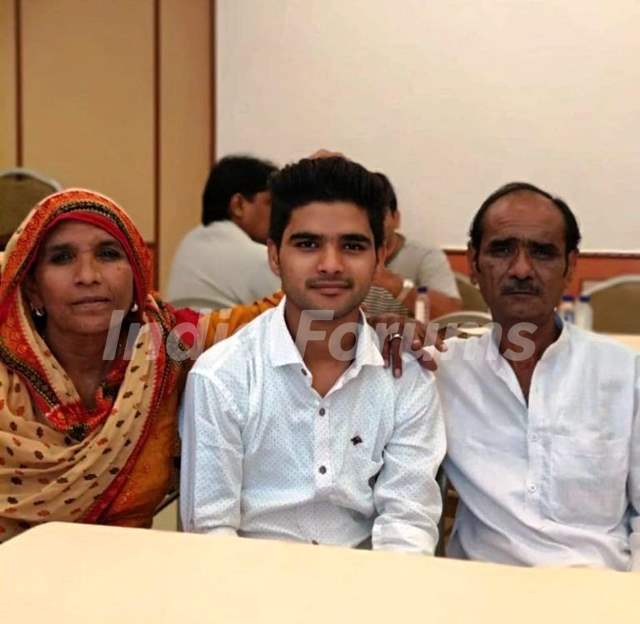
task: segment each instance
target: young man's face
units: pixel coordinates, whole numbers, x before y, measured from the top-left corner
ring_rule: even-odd
[[[565,242],[565,224],[561,211],[544,197],[535,193],[523,192],[509,194],[496,201],[486,212],[483,219],[483,234],[479,251],[470,247],[469,256],[472,273],[497,322],[509,324],[525,321],[541,324],[549,321],[563,292],[568,285],[575,265],[576,253],[572,251],[567,258]]]
[[[368,291],[382,254],[376,254],[373,236],[366,211],[351,202],[314,202],[293,210],[289,223],[284,231],[279,250],[273,241],[269,241],[269,257],[272,270],[281,277],[289,308],[297,312],[308,310],[332,310],[334,319],[357,318],[358,308]]]

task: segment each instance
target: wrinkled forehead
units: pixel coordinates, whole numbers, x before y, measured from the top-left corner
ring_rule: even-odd
[[[483,220],[483,243],[498,239],[510,239],[525,242],[554,243],[564,249],[565,233],[565,225],[564,218],[560,210],[548,199],[538,194],[529,192],[516,192],[501,198],[488,208]]]
[[[98,226],[71,219],[60,222],[53,226],[47,233],[44,238],[41,246],[41,250],[54,246],[65,245],[73,246],[86,245],[94,245],[104,243],[112,243],[122,246],[118,240],[110,233],[103,228]]]

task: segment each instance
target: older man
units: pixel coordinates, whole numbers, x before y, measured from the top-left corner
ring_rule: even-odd
[[[567,565],[605,567],[621,570],[640,569],[640,409],[639,358],[636,353],[605,338],[562,323],[553,310],[570,280],[575,265],[580,234],[574,215],[565,202],[527,183],[512,183],[496,191],[483,204],[474,218],[468,252],[471,272],[491,310],[495,324],[491,333],[477,340],[451,340],[450,351],[442,356],[437,379],[446,419],[449,450],[445,468],[461,499],[449,550],[450,556],[520,565]]]

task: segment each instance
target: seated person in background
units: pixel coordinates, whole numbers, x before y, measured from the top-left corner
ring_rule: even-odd
[[[364,301],[367,312],[372,314],[395,313],[406,315],[413,314],[418,286],[427,286],[428,290],[431,310],[430,315],[431,319],[462,309],[462,304],[453,273],[446,256],[440,249],[407,239],[397,231],[400,225],[400,214],[397,204],[397,198],[392,185],[384,174],[377,173],[385,189],[387,212],[385,219],[385,232],[386,262],[376,274],[372,288]]]
[[[441,499],[435,476],[445,450],[444,428],[432,373],[423,372],[415,359],[407,358],[402,379],[395,379],[386,371],[372,331],[358,308],[383,257],[383,203],[379,180],[360,165],[341,158],[328,158],[288,165],[272,179],[273,208],[268,246],[271,267],[281,276],[285,297],[276,309],[267,312],[232,337],[208,350],[199,358],[190,374],[183,403],[181,516],[186,531],[356,546],[371,541],[373,548],[433,554],[438,536],[437,524],[441,511]]]
[[[277,170],[272,163],[247,156],[229,156],[222,159],[212,168],[203,193],[202,224],[190,231],[180,243],[173,261],[166,295],[171,302],[201,309],[219,309],[250,302],[269,295],[280,288],[280,282],[269,269],[265,244],[267,236],[271,201],[267,183],[270,174]]]
[[[509,564],[610,567],[619,570],[640,569],[640,355],[607,338],[563,323],[553,311],[571,278],[575,266],[580,235],[577,221],[566,203],[527,183],[512,183],[497,190],[480,206],[471,226],[468,256],[472,274],[490,308],[495,323],[492,332],[480,338],[448,340],[449,351],[440,358],[437,379],[447,427],[448,453],[444,468],[461,498],[448,551],[449,556]]]

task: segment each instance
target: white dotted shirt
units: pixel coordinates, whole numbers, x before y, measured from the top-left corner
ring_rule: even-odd
[[[223,533],[315,543],[357,545],[370,538],[373,548],[433,553],[437,539],[437,524],[441,511],[441,500],[435,476],[445,451],[444,426],[433,377],[408,356],[401,379],[394,379],[389,369],[384,368],[374,332],[364,323],[360,328],[354,361],[324,397],[312,389],[312,377],[285,325],[284,300],[276,309],[266,312],[234,336],[212,347],[199,358],[189,376],[182,411],[182,441],[181,514],[185,531]]]

